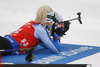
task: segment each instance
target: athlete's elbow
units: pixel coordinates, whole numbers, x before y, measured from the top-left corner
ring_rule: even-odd
[[[61,52],[57,50],[56,50],[52,52],[55,54],[57,54]]]
[[[54,53],[56,54],[61,53],[59,52],[61,51],[57,51],[57,52]]]

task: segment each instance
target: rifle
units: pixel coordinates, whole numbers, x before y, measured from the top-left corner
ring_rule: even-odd
[[[57,25],[64,23],[66,24],[66,22],[73,21],[74,20],[78,20],[80,24],[82,24],[81,17],[81,12],[79,12],[77,13],[78,17],[76,18],[70,19],[65,21],[59,22],[58,21],[54,16],[53,18],[54,22],[52,26],[52,31],[51,36],[53,36],[56,31],[55,28]],[[62,31],[64,32],[68,31],[66,30]],[[66,25],[65,24],[65,26],[66,26]]]

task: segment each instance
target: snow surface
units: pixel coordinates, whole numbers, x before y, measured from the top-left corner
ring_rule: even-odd
[[[82,15],[82,20],[83,24],[81,26],[77,20],[73,21],[71,21],[72,23],[70,27],[70,30],[65,34],[67,35],[63,37],[61,41],[63,43],[68,43],[73,44],[84,45],[99,46],[100,48],[100,40],[99,42],[100,38],[100,7],[99,9],[100,4],[100,0],[0,0],[0,36],[3,36],[7,34],[11,33],[11,32],[16,30],[25,23],[29,21],[34,20],[36,15],[37,9],[41,6],[48,5],[53,8],[53,10],[59,13],[63,16],[64,20],[71,19],[71,18],[75,18],[77,17],[76,13],[79,12],[83,13],[82,14],[81,17]],[[93,67],[98,67],[100,66],[99,62],[100,58],[100,51],[99,53],[92,55],[88,57],[83,58],[69,63],[70,64],[92,64]]]

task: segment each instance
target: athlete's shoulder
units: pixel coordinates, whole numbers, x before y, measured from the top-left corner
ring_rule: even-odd
[[[34,24],[41,24],[42,25],[40,22],[32,21],[28,22]]]
[[[35,30],[34,34],[36,38],[39,38],[47,34],[46,33],[46,32],[44,27],[40,24],[33,24],[32,27],[34,27]]]
[[[36,29],[40,31],[43,31],[41,32],[48,30],[41,24],[39,24],[35,23],[37,24],[32,24],[32,26]]]

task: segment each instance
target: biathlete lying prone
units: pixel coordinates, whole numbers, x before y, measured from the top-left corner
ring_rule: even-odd
[[[38,45],[40,45],[51,50],[51,52],[55,53],[59,53],[60,51],[60,37],[64,35],[64,34],[69,28],[70,23],[68,22],[64,23],[64,25],[63,26],[59,25],[57,26],[61,26],[54,31],[57,33],[53,33],[52,37],[53,36],[51,39],[51,34],[53,30],[52,29],[52,25],[54,22],[54,20],[58,20],[56,21],[59,22],[63,21],[62,17],[56,12],[53,11],[52,8],[51,8],[48,6],[43,6],[39,8],[37,12],[37,15],[34,21],[31,21],[26,23],[21,27],[17,30],[9,34],[4,36],[5,37],[0,36],[0,49],[19,49],[19,51],[6,52],[0,53],[3,55],[18,54],[22,54],[27,52],[31,49],[29,48],[36,47]],[[65,28],[66,30],[63,33],[63,31]]]

